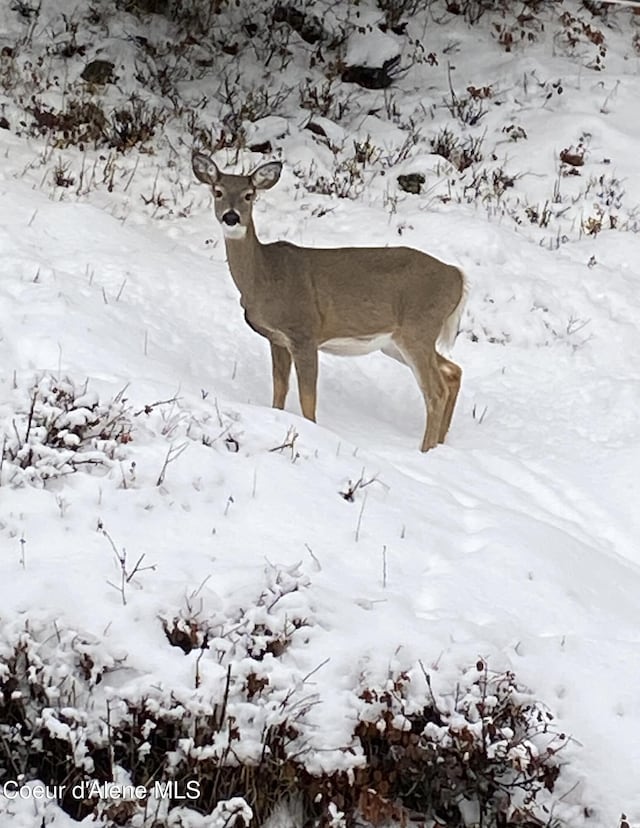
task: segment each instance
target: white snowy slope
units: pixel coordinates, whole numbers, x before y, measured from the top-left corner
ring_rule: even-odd
[[[556,249],[479,207],[405,195],[393,217],[378,204],[303,195],[291,170],[255,207],[259,236],[321,246],[351,243],[408,244],[460,265],[469,277],[471,295],[452,357],[464,368],[463,390],[446,444],[423,456],[418,450],[423,428],[423,403],[409,370],[379,354],[355,359],[321,357],[318,426],[300,418],[294,382],[285,412],[272,411],[267,345],[245,325],[205,188],[192,181],[185,160],[182,187],[194,205],[190,217],[154,222],[141,200],[101,192],[63,200],[31,165],[38,150],[33,143],[0,130],[0,425],[8,440],[23,422],[34,377],[68,378],[107,401],[124,389],[133,429],[110,470],[72,473],[42,486],[12,482],[5,464],[0,491],[0,642],[26,625],[57,625],[95,638],[107,658],[126,658],[126,669],[107,676],[101,692],[141,693],[160,687],[191,693],[197,654],[167,647],[160,619],[177,615],[195,593],[206,611],[246,603],[261,590],[266,566],[298,564],[310,579],[309,600],[317,623],[306,647],[296,650],[297,669],[314,676],[317,767],[334,764],[354,722],[350,692],[363,671],[378,677],[421,660],[444,680],[482,657],[495,669],[510,669],[554,712],[559,728],[573,737],[564,782],[566,815],[572,823],[613,828],[623,811],[635,825],[640,822],[640,482],[639,236],[623,230],[572,238]],[[548,183],[540,192],[551,192],[557,153],[582,129],[591,129],[593,157],[611,156],[626,181],[628,203],[640,204],[640,165],[636,149],[640,117],[630,104],[640,93],[636,56],[634,66],[604,76],[608,86],[621,82],[605,116],[597,84],[565,95],[562,112],[523,109],[529,141],[512,145]],[[19,826],[76,825],[51,803],[0,799],[0,818]],[[144,554],[144,569],[128,585],[123,606],[113,549],[102,530],[134,561]],[[509,76],[508,58],[487,55],[484,76]],[[150,191],[156,169],[144,160],[135,185]],[[339,494],[360,478],[367,483],[350,503]],[[214,665],[203,664],[205,686],[218,680]],[[565,59],[556,56],[553,75],[568,71]],[[495,130],[509,119],[491,110]],[[303,140],[291,137],[291,152],[303,152]],[[319,216],[313,210],[327,201],[331,211]],[[441,93],[448,87],[444,69],[438,75]]]

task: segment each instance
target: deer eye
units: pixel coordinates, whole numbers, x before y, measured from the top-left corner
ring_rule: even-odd
[[[244,194],[244,200],[248,202],[252,201],[254,195],[253,192],[250,191]]]
[[[214,191],[214,196],[217,200],[218,199],[222,198],[223,194],[222,190],[218,188],[215,188]]]

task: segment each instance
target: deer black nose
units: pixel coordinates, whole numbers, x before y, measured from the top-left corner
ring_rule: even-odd
[[[240,221],[240,217],[238,213],[233,210],[229,210],[222,215],[222,220],[225,224],[229,226],[233,226],[237,225]]]

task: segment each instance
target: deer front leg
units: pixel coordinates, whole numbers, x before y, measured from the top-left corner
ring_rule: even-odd
[[[295,345],[292,349],[293,360],[295,365],[299,391],[299,398],[303,416],[308,419],[315,422],[316,418],[316,397],[318,366],[318,353],[314,343],[305,343],[301,345]]]
[[[288,391],[291,366],[291,354],[285,347],[270,343],[271,348],[272,366],[273,390],[273,398],[272,407],[278,409],[283,409]]]

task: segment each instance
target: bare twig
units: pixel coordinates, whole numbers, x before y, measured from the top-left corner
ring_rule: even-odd
[[[113,539],[104,527],[100,524],[99,529],[110,545],[113,551],[119,566],[120,574],[120,584],[115,584],[108,580],[107,583],[120,592],[123,606],[127,605],[126,594],[126,585],[129,584],[135,575],[143,571],[156,570],[156,565],[141,566],[146,553],[142,553],[131,570],[127,570],[127,558],[126,549],[124,548],[119,552]]]
[[[171,445],[169,448],[160,473],[155,486],[161,486],[164,482],[166,474],[166,471],[170,463],[175,461],[188,447],[188,443],[185,442],[178,446]]]
[[[306,683],[311,676],[312,676],[328,663],[331,660],[330,657],[327,657],[313,669],[307,674],[302,678],[302,684]]]
[[[338,493],[347,501],[350,502],[355,502],[355,495],[358,490],[366,487],[375,482],[379,482],[377,474],[373,475],[370,479],[366,480],[364,479],[365,469],[363,468],[360,476],[354,484],[349,480],[346,491]]]
[[[122,294],[127,283],[127,278],[125,277],[116,295],[115,300],[117,303],[120,299]]]
[[[133,416],[137,417],[142,414],[150,415],[155,408],[160,406],[174,403],[180,400],[182,398],[177,396],[172,396],[174,397],[163,400],[159,400],[153,403],[149,404],[145,404],[143,408],[133,413]]]
[[[299,456],[295,449],[295,445],[299,435],[293,426],[289,427],[284,441],[279,445],[269,450],[270,453],[278,451],[282,452],[284,449],[289,448],[291,451],[291,458],[293,463]]]
[[[486,405],[480,413],[479,410],[474,403],[474,405],[472,409],[472,413],[473,419],[477,421],[479,425],[482,424],[488,409]]]
[[[357,543],[359,539],[362,520],[364,510],[366,503],[367,497],[367,493],[365,492],[362,502],[358,518],[355,534],[355,539]]]
[[[216,730],[220,731],[225,718],[229,695],[231,680],[231,663],[229,663],[227,667],[227,671],[222,704],[220,708],[219,715],[215,715],[216,725]]]
[[[205,652],[208,648],[208,633],[205,633],[200,649],[200,651],[196,659],[195,674],[195,688],[197,689],[201,686],[200,669],[200,662]]]
[[[309,553],[311,557],[314,562],[316,570],[321,572],[322,567],[320,562],[318,558],[314,553],[310,546],[305,542],[305,547]]]
[[[2,485],[2,474],[5,456],[7,437],[6,432],[3,436],[2,446],[0,450],[0,485]]]

